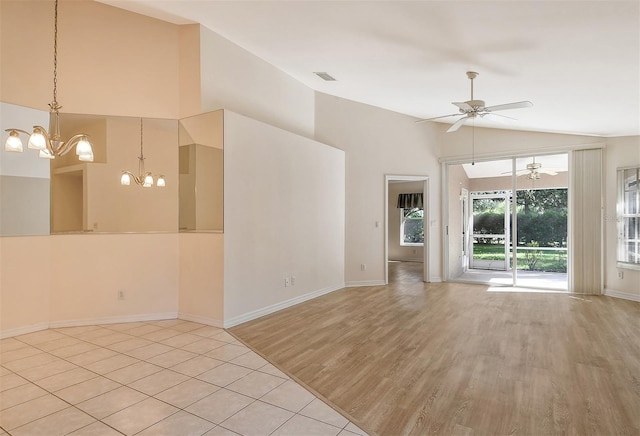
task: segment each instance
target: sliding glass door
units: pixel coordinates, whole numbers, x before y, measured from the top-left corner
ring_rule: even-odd
[[[546,156],[535,156],[453,165],[448,166],[449,203],[448,264],[448,279],[486,283],[497,285],[518,286],[559,290],[567,290],[568,154]],[[462,229],[461,234],[456,234],[452,229]],[[457,194],[460,201],[451,201]]]
[[[472,192],[471,197],[472,207],[471,212],[472,234],[470,251],[471,255],[470,269],[499,270],[506,271],[509,267],[509,254],[510,240],[509,217],[510,213],[509,194],[506,190],[497,192]]]
[[[517,228],[515,241],[516,285],[520,286],[562,290],[568,290],[567,270],[568,212],[568,155],[557,155],[520,158],[516,159],[515,215]]]

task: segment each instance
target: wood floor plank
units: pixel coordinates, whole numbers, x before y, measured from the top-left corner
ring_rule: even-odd
[[[417,435],[438,434],[477,435],[511,434],[518,435],[562,434],[597,435],[640,435],[640,303],[606,297],[550,293],[491,292],[486,286],[456,283],[423,283],[420,278],[422,264],[397,264],[390,271],[390,285],[344,289],[233,328],[230,332],[286,372],[323,397],[355,423],[373,435]]]

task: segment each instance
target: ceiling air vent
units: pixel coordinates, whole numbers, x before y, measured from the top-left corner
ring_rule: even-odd
[[[317,76],[326,81],[335,81],[337,80],[326,72],[314,72]]]

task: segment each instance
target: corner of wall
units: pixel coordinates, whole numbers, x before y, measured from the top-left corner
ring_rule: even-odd
[[[200,49],[201,43],[200,38],[201,32],[199,24],[181,25],[179,31],[179,101],[180,105],[179,110],[179,118],[183,118],[198,114],[202,111],[201,96],[202,92],[201,85],[201,74]]]

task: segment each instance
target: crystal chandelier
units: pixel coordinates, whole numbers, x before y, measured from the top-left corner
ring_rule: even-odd
[[[145,171],[143,149],[143,121],[141,117],[140,122],[140,156],[138,157],[139,163],[139,168],[137,176],[129,171],[123,170],[120,181],[122,185],[130,185],[132,179],[139,185],[143,187],[149,187],[153,186],[154,180],[152,173]],[[165,180],[163,175],[158,175],[156,182],[157,187],[166,187]]]
[[[59,124],[59,110],[61,107],[57,101],[57,42],[58,20],[58,0],[55,0],[54,13],[54,58],[53,81],[53,100],[49,105],[50,109],[49,132],[41,126],[34,126],[32,134],[23,130],[15,128],[6,129],[9,135],[5,143],[5,151],[12,152],[23,152],[23,146],[20,133],[24,134],[28,136],[28,148],[38,150],[39,152],[39,157],[53,159],[57,156],[62,156],[66,154],[76,145],[76,153],[80,161],[85,161],[92,162],[94,158],[91,144],[88,139],[87,135],[82,133],[72,136],[69,140],[65,141],[61,140]]]

